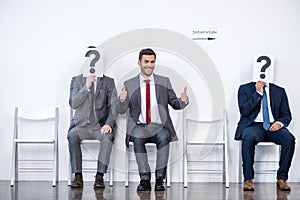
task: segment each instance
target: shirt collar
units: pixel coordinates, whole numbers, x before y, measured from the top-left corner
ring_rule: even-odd
[[[269,83],[267,82],[265,82],[266,88],[269,88]]]
[[[141,74],[139,75],[140,83],[144,83],[144,80],[146,80]],[[154,82],[154,78],[153,73],[149,78],[148,80],[150,80],[150,82]]]

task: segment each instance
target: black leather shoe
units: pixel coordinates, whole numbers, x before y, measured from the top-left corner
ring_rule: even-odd
[[[155,185],[155,191],[165,191],[165,187],[164,184],[163,179],[157,179]]]
[[[103,175],[98,174],[97,173],[95,177],[94,188],[105,188],[105,185],[103,179]]]
[[[151,184],[149,180],[141,180],[140,183],[137,188],[137,191],[150,191],[151,189]]]
[[[71,183],[71,188],[82,188],[83,186],[83,182],[82,175],[76,174],[78,175],[75,175],[74,179]]]

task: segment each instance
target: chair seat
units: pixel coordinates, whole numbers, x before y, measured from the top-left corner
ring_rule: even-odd
[[[43,144],[47,143],[51,144],[55,143],[55,140],[54,139],[50,140],[52,139],[15,139],[14,142],[17,143],[29,143],[34,144],[32,143]]]
[[[212,145],[224,145],[225,143],[225,141],[218,141],[216,142],[187,142],[187,145],[209,145],[207,146]]]

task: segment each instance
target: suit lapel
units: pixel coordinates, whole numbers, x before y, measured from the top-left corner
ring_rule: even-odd
[[[159,89],[161,85],[161,83],[159,83],[159,79],[154,73],[153,75],[155,83],[155,89],[156,95],[157,103],[159,103],[160,91],[160,89]]]
[[[97,83],[95,95],[97,97],[100,93],[101,95],[103,82],[103,77],[98,77],[97,79]]]
[[[140,84],[140,79],[138,74],[133,82],[134,83],[133,88],[134,90],[132,94],[134,95],[137,100],[138,105],[137,105],[140,109],[141,105],[141,99]]]
[[[274,108],[274,100],[273,102],[274,96],[273,98],[274,93],[273,89],[274,89],[273,85],[271,82],[269,85],[269,97],[271,109],[273,116],[274,117],[275,117],[273,112]]]
[[[81,83],[83,86],[84,88],[85,86],[87,77],[83,77],[83,75],[81,75]],[[91,95],[90,91],[88,97],[90,103],[91,105],[92,101]]]

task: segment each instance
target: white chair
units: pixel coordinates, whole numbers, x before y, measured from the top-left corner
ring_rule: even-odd
[[[272,174],[276,176],[279,165],[280,154],[281,146],[276,144],[272,142],[259,142],[256,146],[255,156],[254,163],[254,174]],[[274,157],[276,158],[272,160],[265,160],[257,159],[257,152],[258,154],[260,150],[264,151],[264,153],[268,150],[272,150],[272,152],[274,152],[273,158]],[[243,182],[242,160],[242,156],[241,152],[242,148],[242,142],[240,142],[239,149],[239,173],[238,178],[239,183]],[[261,166],[264,164],[266,166]],[[263,167],[264,167],[264,169],[260,169]],[[277,154],[278,154],[278,156],[274,155]],[[275,148],[275,151],[273,151],[274,150]]]
[[[131,170],[130,167],[131,166],[130,163],[131,161],[135,161],[135,159],[131,159],[131,154],[134,154],[133,148],[133,142],[129,142],[129,147],[126,147],[125,158],[125,187],[128,187],[129,185],[129,177],[130,173],[136,173],[134,174],[138,175],[138,170]],[[150,159],[149,156],[156,156],[156,154],[154,155],[149,155],[149,152],[153,152],[148,150],[152,149],[150,148],[155,149],[155,154],[156,152],[156,144],[152,143],[148,143],[145,145],[148,153],[149,162],[150,168],[152,163],[156,163],[156,159]],[[170,187],[170,166],[168,166],[167,169],[167,173],[166,177],[167,183],[167,187]],[[153,171],[152,173],[154,173]],[[171,148],[171,145],[170,146]]]
[[[56,183],[58,179],[58,132],[59,112],[59,108],[55,108],[55,113],[53,116],[40,118],[34,118],[19,116],[18,108],[16,106],[14,116],[14,122],[13,145],[12,157],[11,178],[11,186],[14,186],[15,181],[18,181],[18,174],[23,172],[24,173],[32,173],[36,172],[45,173],[53,173],[52,186],[56,186]],[[19,145],[53,145],[52,159],[19,159]],[[43,137],[44,133],[36,134],[35,135],[27,133],[20,133],[21,131],[20,123],[30,125],[30,129],[34,129],[35,126],[42,125],[46,123],[52,123],[54,128],[53,129],[53,134],[51,138],[47,138]],[[46,163],[53,162],[53,168],[43,166],[37,167],[26,167],[28,166],[23,167],[19,166],[19,162],[22,162],[22,164],[32,164],[35,162]]]
[[[100,147],[101,144],[99,140],[85,140],[81,141],[81,147],[83,155],[82,156],[82,172],[85,173],[92,173],[96,174],[97,170],[98,155]],[[109,186],[113,186],[113,172],[114,174],[113,165],[113,150],[111,153],[110,163],[107,172],[108,175],[109,173]],[[68,186],[72,185],[71,184],[72,174],[70,159],[69,160],[69,167]],[[72,120],[73,114],[73,109],[71,109],[70,112],[70,117]],[[85,154],[87,155],[85,158]],[[92,148],[95,147],[96,145],[96,148]]]
[[[184,164],[183,168],[184,174],[183,173],[184,181],[184,188],[188,187],[188,174],[223,174],[223,182],[225,182],[226,188],[229,188],[228,160],[228,155],[227,132],[227,123],[226,112],[224,109],[223,113],[223,117],[219,119],[213,120],[206,120],[208,121],[201,120],[197,120],[191,119],[184,117],[184,147],[183,160]],[[216,141],[210,141],[206,142],[206,141],[201,142],[189,141],[187,139],[189,132],[193,132],[196,130],[189,130],[189,123],[194,123],[199,125],[216,126],[220,127],[217,131],[221,132],[221,138]],[[211,155],[213,152],[212,150],[216,148],[217,146],[221,146],[223,155],[222,161],[216,160],[200,160],[202,159],[195,160],[189,159],[188,153],[191,147],[195,147],[192,149],[203,147],[201,146],[205,146],[211,149],[207,155]],[[212,163],[214,164],[222,162],[222,169],[216,169],[212,168],[208,169],[199,168],[195,169],[195,166],[193,169],[189,169],[189,164],[197,165],[195,163],[203,163],[207,164]]]

